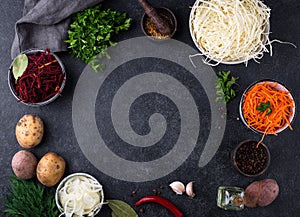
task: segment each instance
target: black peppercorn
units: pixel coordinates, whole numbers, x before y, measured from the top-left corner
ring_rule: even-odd
[[[250,140],[247,140],[239,145],[235,151],[234,156],[234,163],[238,170],[243,174],[249,176],[254,176],[262,174],[266,169],[268,166],[270,158],[269,152],[267,148],[264,144],[258,144],[258,142]]]

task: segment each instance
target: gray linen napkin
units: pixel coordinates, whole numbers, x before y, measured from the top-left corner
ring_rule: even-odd
[[[77,12],[93,6],[101,2],[103,0],[25,0],[22,18],[16,22],[15,29],[16,34],[11,49],[11,57],[14,58],[22,51],[33,48],[39,48],[41,49],[50,48],[51,52],[66,51],[68,47],[64,41],[67,39],[67,32],[70,22],[70,15],[71,15]]]

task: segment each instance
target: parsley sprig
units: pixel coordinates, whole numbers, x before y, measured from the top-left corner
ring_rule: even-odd
[[[217,97],[216,100],[217,102],[221,102],[225,101],[227,103],[231,100],[236,96],[237,90],[233,87],[237,85],[237,83],[238,77],[236,77],[230,76],[230,71],[225,72],[223,71],[219,71],[217,75],[216,89],[216,93]]]
[[[73,16],[73,20],[68,31],[68,38],[67,42],[72,54],[91,66],[96,72],[99,67],[101,65],[97,63],[96,56],[99,54],[103,56],[107,56],[106,52],[107,48],[116,44],[117,43],[111,40],[112,36],[118,34],[120,31],[129,29],[131,21],[131,18],[127,18],[126,13],[122,13],[111,9],[102,9],[101,4],[96,6],[77,13]]]
[[[268,115],[272,113],[272,110],[271,105],[269,100],[267,103],[261,102],[257,108],[255,109],[261,112],[263,112],[267,111],[266,114],[267,115]]]

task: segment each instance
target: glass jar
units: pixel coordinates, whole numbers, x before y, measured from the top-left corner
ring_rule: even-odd
[[[217,198],[217,206],[223,209],[228,210],[236,210],[236,211],[245,209],[244,208],[244,189],[237,187],[224,186],[220,186],[218,189]]]

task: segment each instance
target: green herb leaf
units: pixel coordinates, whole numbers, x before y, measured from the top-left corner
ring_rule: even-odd
[[[123,201],[119,200],[107,200],[108,204],[108,205],[112,210],[112,217],[138,217],[137,213],[136,213],[132,207]]]
[[[7,216],[20,217],[56,217],[59,215],[59,211],[56,206],[55,199],[55,193],[51,188],[47,188],[36,182],[32,180],[23,180],[14,176],[10,178],[12,188],[10,195],[4,195],[4,201],[7,208],[4,212]]]
[[[230,71],[225,72],[223,71],[219,71],[217,75],[217,80],[215,88],[216,88],[216,96],[217,94],[216,102],[223,102],[227,103],[235,97],[237,92],[234,88],[237,84],[238,77],[230,77]]]
[[[120,217],[118,216],[117,216],[113,211],[111,214],[111,217]]]
[[[26,54],[21,54],[17,56],[14,61],[12,66],[12,70],[16,83],[18,79],[18,78],[22,76],[28,65],[28,58]]]
[[[100,54],[101,57],[107,57],[108,55],[106,51],[108,47],[112,46],[116,44],[111,38],[115,35],[119,34],[120,31],[129,29],[131,21],[131,18],[127,18],[125,13],[123,13],[109,9],[102,9],[101,4],[96,6],[77,13],[73,16],[73,20],[68,31],[68,38],[67,42],[72,54],[91,66],[94,71],[96,71],[101,68],[101,64],[95,61],[95,57]]]
[[[265,112],[267,109],[266,115],[268,115],[272,113],[272,110],[270,102],[268,101],[267,103],[261,102],[257,108],[255,109],[258,110],[261,112]]]

